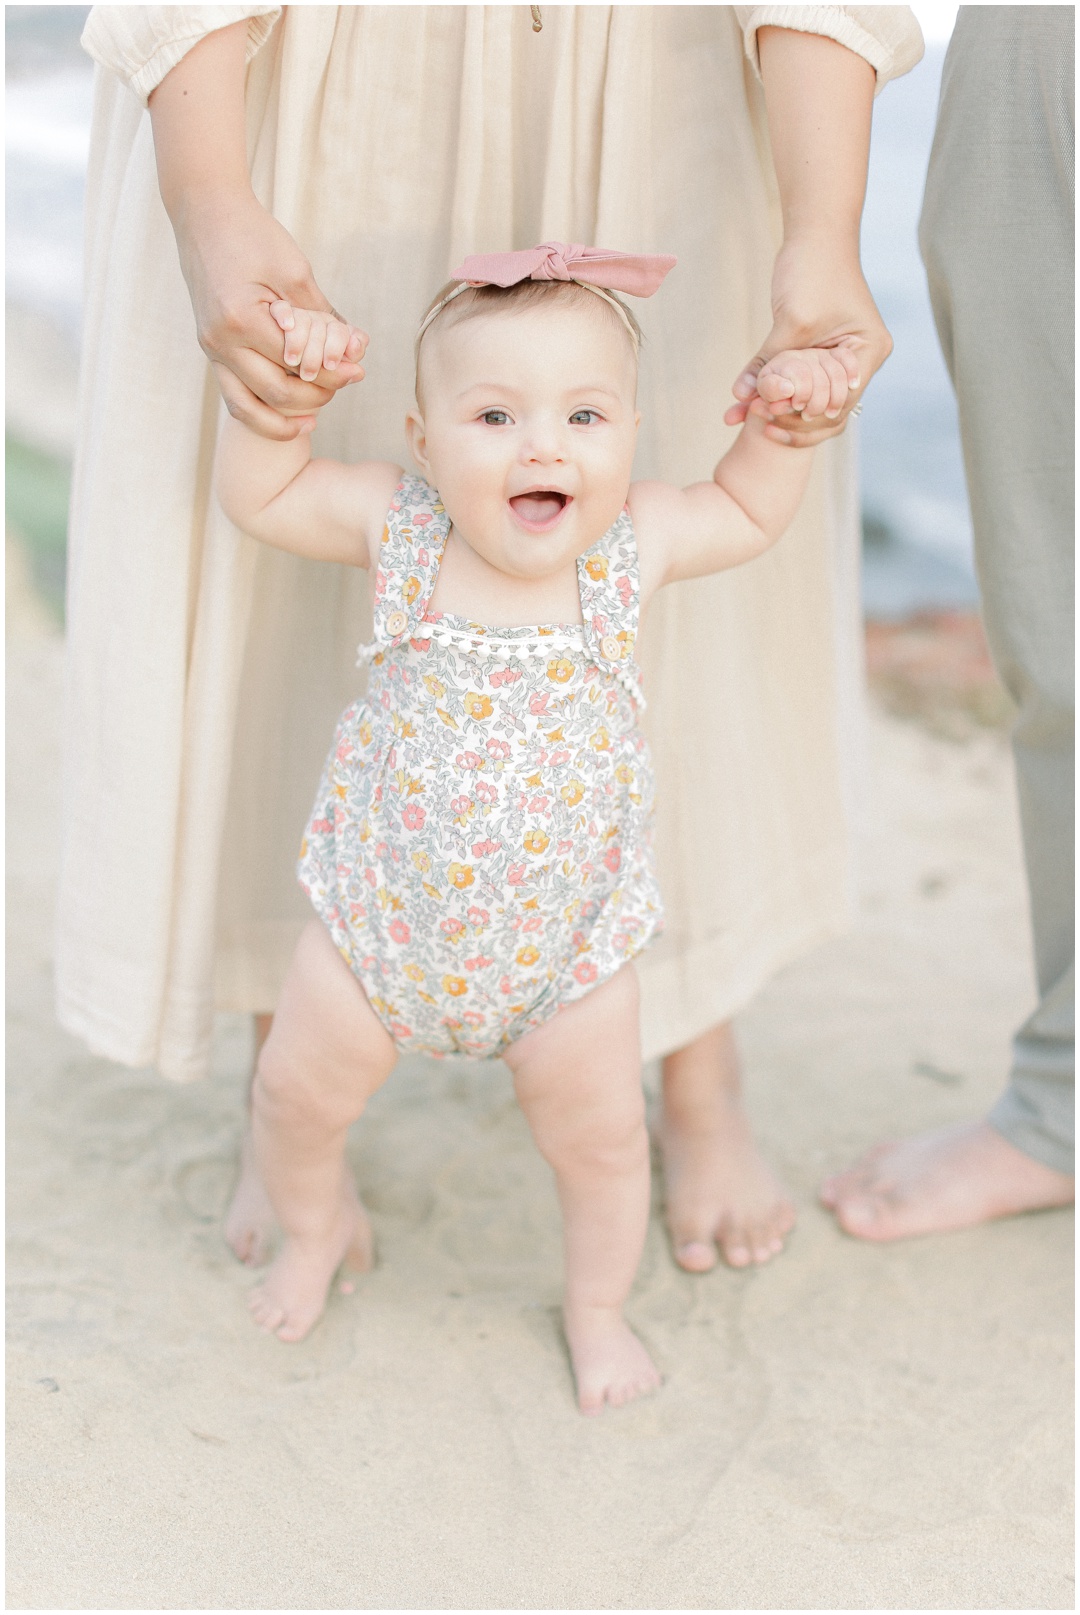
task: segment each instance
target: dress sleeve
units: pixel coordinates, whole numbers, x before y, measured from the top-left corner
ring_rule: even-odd
[[[760,79],[760,67],[757,48],[757,29],[772,26],[813,33],[829,37],[862,57],[874,68],[877,79],[876,94],[891,79],[907,73],[921,60],[924,49],[921,29],[911,8],[907,6],[877,5],[861,6],[784,5],[734,6],[743,35],[746,53]]]
[[[145,105],[151,92],[194,45],[211,32],[248,19],[247,60],[252,58],[267,39],[283,8],[279,5],[218,6],[191,6],[97,5],[92,8],[81,38],[82,46],[96,62],[120,78]]]

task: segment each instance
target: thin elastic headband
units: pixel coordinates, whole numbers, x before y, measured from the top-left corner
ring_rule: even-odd
[[[601,298],[616,312],[627,331],[634,345],[636,351],[639,345],[639,337],[621,304],[603,289],[570,277],[571,281]],[[461,281],[429,310],[418,330],[416,341],[419,343],[427,329],[444,308],[463,292],[477,288],[477,284],[469,281]],[[489,281],[480,284],[494,284]]]

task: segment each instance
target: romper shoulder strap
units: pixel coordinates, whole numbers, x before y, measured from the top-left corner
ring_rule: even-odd
[[[450,525],[449,517],[435,490],[421,477],[406,472],[395,490],[382,535],[374,594],[374,645],[380,649],[393,646],[410,637],[419,637],[416,631],[425,614],[433,591]]]
[[[638,627],[640,587],[637,544],[629,511],[625,508],[600,541],[578,559],[578,578],[587,653],[625,682],[635,684],[634,697],[644,707],[634,655]]]

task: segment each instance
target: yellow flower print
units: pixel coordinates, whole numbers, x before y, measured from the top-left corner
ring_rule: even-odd
[[[593,557],[585,562],[585,570],[594,581],[600,581],[608,576],[608,563],[606,557]]]
[[[484,719],[492,714],[493,708],[490,699],[486,696],[470,691],[464,697],[463,705],[467,714],[475,719]]]
[[[516,955],[516,962],[526,967],[531,965],[538,961],[540,957],[539,950],[534,946],[530,944],[520,949]]]
[[[584,787],[581,781],[575,778],[571,780],[561,788],[560,795],[569,807],[576,806],[584,797]]]
[[[403,968],[403,972],[407,978],[417,983],[422,982],[425,978],[425,973],[421,967],[415,963],[408,963]]]
[[[436,713],[443,723],[455,730],[459,729],[456,721],[448,712],[441,708],[436,707]]]
[[[363,720],[358,726],[357,731],[358,737],[365,748],[370,745],[373,737],[371,725],[367,720]]]
[[[422,851],[413,852],[412,859],[415,868],[422,873],[430,871],[431,865],[429,855]]]
[[[443,901],[443,894],[437,888],[425,881],[422,883],[424,891],[431,897],[438,901]]]
[[[549,837],[542,831],[538,829],[533,829],[524,836],[524,846],[526,850],[535,854],[541,854],[549,844]]]
[[[620,783],[630,785],[634,780],[634,774],[633,770],[629,765],[624,763],[618,766],[615,772],[616,780]]]
[[[444,699],[446,692],[446,688],[443,682],[433,675],[428,674],[423,677],[424,684],[430,693],[437,701]]]
[[[547,668],[547,678],[554,682],[565,683],[573,676],[574,666],[572,662],[565,658],[559,658],[549,661]]]
[[[464,889],[473,884],[474,879],[472,867],[458,863],[451,863],[448,870],[448,879],[453,886],[458,889]]]
[[[420,593],[421,585],[419,578],[410,575],[402,591],[402,597],[407,604],[411,603]]]
[[[610,750],[610,742],[608,733],[605,727],[601,726],[592,735],[589,742],[593,749],[599,752]]]
[[[467,981],[463,978],[448,975],[444,975],[442,979],[442,985],[444,992],[453,997],[463,996],[467,991]]]

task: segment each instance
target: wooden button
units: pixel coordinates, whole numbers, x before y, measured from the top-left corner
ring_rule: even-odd
[[[391,637],[396,637],[402,634],[408,625],[408,619],[406,613],[399,609],[389,613],[386,619],[386,630]]]
[[[615,636],[607,635],[600,640],[600,648],[602,656],[608,660],[619,660],[622,656],[622,644]]]

